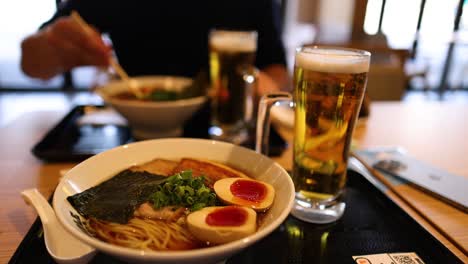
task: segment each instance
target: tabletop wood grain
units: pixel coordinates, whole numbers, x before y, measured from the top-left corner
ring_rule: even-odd
[[[30,150],[44,135],[47,131],[67,113],[73,100],[60,98],[64,103],[50,111],[45,110],[23,109],[16,115],[1,107],[3,95],[0,95],[0,198],[2,206],[0,206],[0,263],[7,263],[37,216],[34,211],[23,202],[19,194],[23,190],[29,188],[38,188],[41,193],[50,196],[58,182],[60,170],[70,168],[76,164],[70,163],[45,163],[35,158]],[[404,147],[408,152],[417,158],[453,173],[468,177],[468,142],[465,138],[468,133],[468,104],[426,103],[409,104],[403,103],[379,103],[372,103],[370,116],[366,123],[356,130],[355,137],[360,147],[378,146],[387,145]],[[466,249],[468,245],[468,215],[457,212],[451,207],[413,189],[405,191],[430,215],[432,220],[442,226]],[[396,197],[392,198],[454,253],[467,264],[468,257],[438,232],[426,221]],[[277,161],[288,169],[291,165],[291,152],[289,148]],[[291,140],[291,132],[280,127],[280,133]],[[16,96],[19,104],[22,98],[28,96]]]

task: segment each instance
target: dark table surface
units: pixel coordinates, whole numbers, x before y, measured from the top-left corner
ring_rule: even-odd
[[[344,200],[347,205],[344,215],[339,221],[330,224],[320,225],[307,223],[290,216],[277,229],[264,239],[227,260],[225,263],[354,263],[352,256],[385,253],[414,252],[426,263],[462,263],[459,259],[379,190],[360,174],[350,169]],[[11,264],[22,263],[53,263],[53,259],[48,254],[45,248],[40,221],[36,220],[26,236],[10,261]],[[91,263],[123,263],[121,261],[99,252]]]

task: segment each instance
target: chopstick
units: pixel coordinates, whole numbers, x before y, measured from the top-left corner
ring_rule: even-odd
[[[127,83],[132,93],[138,98],[142,98],[143,96],[142,92],[140,90],[135,83],[131,79],[125,71],[121,66],[115,59],[111,57],[109,62],[111,66],[116,72],[120,77],[122,79]],[[93,31],[89,25],[77,12],[73,10],[71,14],[72,19],[89,35],[93,34]]]
[[[385,186],[397,196],[402,199],[407,203],[407,199],[397,191],[388,179],[377,170],[375,169],[364,161],[364,160],[354,153],[351,153],[351,156],[357,160],[360,164],[364,166],[367,171],[375,178],[385,185]]]
[[[436,223],[432,220],[421,210],[411,203],[411,201],[397,190],[394,186],[382,173],[375,169],[357,155],[355,153],[351,153],[351,156],[357,160],[371,175],[387,187],[391,192],[393,194],[399,198],[404,204],[412,209],[416,213],[421,217],[435,229],[444,237],[449,241],[458,249],[465,254],[467,254],[466,249],[457,241],[453,238]]]

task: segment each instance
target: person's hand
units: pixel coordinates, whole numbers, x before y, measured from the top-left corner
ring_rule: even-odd
[[[24,72],[30,76],[44,79],[48,79],[58,74],[69,70],[75,67],[88,65],[99,66],[108,66],[110,56],[111,48],[105,45],[101,38],[100,34],[95,30],[85,31],[70,17],[64,17],[58,19],[37,33],[25,39],[22,44],[22,67]]]
[[[65,17],[59,19],[54,23],[45,29],[44,34],[47,41],[56,51],[58,56],[62,59],[64,69],[70,69],[77,66],[89,65],[102,66],[107,66],[111,49],[104,44],[99,33],[94,29],[86,31],[75,21],[69,17]]]
[[[290,86],[288,73],[285,66],[277,64],[273,64],[259,71],[257,93],[259,97],[269,93],[283,91],[288,91]]]
[[[278,83],[273,80],[269,75],[262,71],[259,71],[258,78],[258,83],[257,92],[259,96],[260,97],[266,94],[274,92],[278,92],[280,90],[279,87]]]

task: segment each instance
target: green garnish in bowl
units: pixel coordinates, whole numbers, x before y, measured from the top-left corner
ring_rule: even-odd
[[[158,186],[158,190],[150,196],[150,201],[152,201],[154,209],[158,209],[165,206],[174,205],[189,208],[192,212],[208,206],[214,206],[217,200],[214,192],[204,184],[204,176],[196,177],[192,177],[192,171],[189,170],[181,172],[169,177],[166,181]]]
[[[177,92],[173,91],[161,90],[155,90],[151,92],[147,98],[148,100],[155,101],[173,101],[179,99],[180,99]]]

